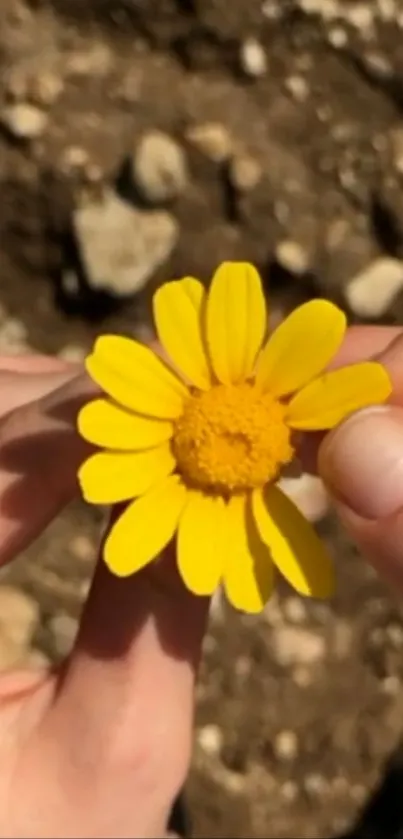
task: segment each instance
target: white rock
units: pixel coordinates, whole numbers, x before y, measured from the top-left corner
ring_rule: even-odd
[[[291,730],[284,730],[277,734],[274,740],[273,747],[275,755],[279,760],[287,762],[295,760],[298,754],[299,748],[298,738],[295,732]]]
[[[186,160],[184,152],[177,142],[168,135],[159,131],[150,131],[142,137],[134,153],[132,163],[132,171],[134,182],[143,197],[152,204],[157,204],[175,198],[184,191],[188,182],[188,173]]]
[[[392,304],[394,299],[403,286],[403,262],[392,257],[380,257],[375,260],[349,282],[345,289],[345,295],[346,301],[355,315],[362,317],[375,318],[385,314]]]
[[[94,546],[91,541],[87,536],[83,535],[76,535],[72,540],[69,546],[72,553],[76,558],[83,562],[92,561],[94,558],[95,551]]]
[[[29,653],[28,657],[26,661],[27,665],[35,669],[42,670],[47,670],[50,666],[50,662],[47,656],[39,649],[33,648]]]
[[[39,616],[40,612],[38,603],[31,597],[23,591],[10,585],[2,585],[0,588],[0,627],[18,649],[24,649],[28,647],[39,622]]]
[[[336,49],[342,49],[347,46],[348,42],[348,35],[345,29],[340,26],[334,26],[328,31],[327,35],[329,43]]]
[[[67,613],[61,612],[50,619],[49,626],[52,633],[55,647],[56,650],[59,655],[64,657],[70,653],[76,637],[78,628],[78,621]]]
[[[60,96],[63,90],[63,80],[61,76],[56,74],[55,72],[47,71],[36,76],[32,81],[30,88],[30,97],[33,103],[45,107],[51,107],[57,100]]]
[[[303,665],[313,665],[322,660],[325,654],[326,650],[325,640],[321,635],[310,630],[299,627],[287,626],[278,626],[273,628],[272,635],[274,653],[278,661],[282,666]]]
[[[310,90],[307,80],[303,76],[299,75],[292,75],[287,78],[285,82],[286,91],[287,90],[295,101],[302,104],[306,102],[309,96]]]
[[[386,23],[393,23],[398,15],[398,3],[400,6],[400,0],[377,0],[376,7],[376,13],[379,18]]]
[[[74,215],[74,226],[89,286],[94,289],[106,291],[120,297],[131,295],[143,288],[159,266],[168,259],[176,243],[178,236],[178,226],[173,216],[164,211],[141,211],[132,207],[110,191],[99,203],[89,203],[77,209]]]
[[[374,17],[373,8],[368,3],[360,2],[346,7],[346,18],[353,27],[359,30],[367,30],[371,28],[373,24],[373,15]]]
[[[241,44],[240,59],[241,67],[246,76],[253,78],[259,78],[265,75],[267,71],[267,59],[266,54],[262,46],[257,39],[250,37]]]
[[[284,600],[282,604],[284,617],[291,623],[299,625],[305,622],[307,618],[307,609],[301,597],[295,596],[291,596]]]
[[[282,239],[277,245],[275,249],[275,257],[277,261],[284,269],[297,276],[302,276],[309,270],[310,264],[309,252],[299,243],[291,239]]]
[[[328,788],[328,784],[326,779],[322,776],[313,772],[312,774],[306,776],[304,780],[304,787],[309,796],[316,797],[321,797],[326,792]]]
[[[258,184],[262,175],[262,170],[260,164],[253,158],[247,155],[236,155],[231,160],[229,166],[229,177],[232,184],[235,189],[240,192],[248,192],[255,188]]]
[[[280,791],[282,797],[287,803],[291,803],[295,802],[298,797],[298,785],[293,780],[289,780],[284,782],[281,786]]]
[[[48,122],[48,117],[46,113],[33,105],[26,103],[17,103],[8,106],[3,109],[0,115],[0,120],[3,124],[13,136],[19,139],[29,140],[39,138],[44,132]]]
[[[194,125],[188,128],[185,134],[186,140],[208,159],[217,164],[225,163],[230,157],[233,149],[233,140],[226,127],[220,123],[211,122]]]
[[[317,522],[326,516],[329,510],[329,498],[323,482],[316,476],[304,472],[300,477],[285,477],[280,479],[279,485],[283,492],[289,497],[308,520],[312,522]]]
[[[223,735],[221,730],[216,724],[209,724],[200,729],[198,736],[198,741],[202,749],[209,755],[217,755],[221,750],[223,742]]]
[[[73,363],[82,363],[87,353],[84,347],[74,344],[69,344],[62,347],[58,353],[58,357],[66,361]]]

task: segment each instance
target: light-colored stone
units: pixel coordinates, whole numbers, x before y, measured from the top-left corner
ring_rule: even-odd
[[[243,71],[249,78],[259,78],[265,75],[267,71],[267,57],[264,49],[257,39],[253,37],[249,37],[242,43],[240,53],[240,63]]]
[[[295,732],[291,730],[285,730],[278,733],[275,738],[273,744],[273,749],[276,756],[280,761],[289,762],[295,760],[299,751],[299,745],[298,738]]]
[[[326,649],[325,639],[319,634],[305,628],[290,626],[276,626],[272,630],[273,651],[277,660],[281,665],[286,667],[296,665],[314,665],[322,661],[325,655]]]
[[[70,615],[64,612],[60,612],[50,619],[49,625],[53,638],[55,649],[58,654],[63,657],[69,654],[73,646],[78,630],[78,621]]]
[[[239,192],[247,192],[253,190],[258,184],[262,176],[262,170],[258,161],[248,155],[239,154],[234,156],[230,161],[229,166],[229,176],[232,186]]]
[[[327,791],[329,786],[327,780],[322,776],[313,772],[312,774],[306,776],[304,780],[304,786],[306,793],[314,798],[319,798],[323,796]]]
[[[198,735],[198,743],[207,755],[214,756],[220,753],[223,742],[223,734],[221,729],[216,724],[208,724],[199,730]]]
[[[69,344],[62,347],[58,353],[59,358],[72,363],[82,363],[86,355],[86,351],[84,347],[74,344]]]
[[[217,164],[221,164],[227,161],[230,157],[232,153],[234,142],[228,130],[223,124],[214,122],[195,124],[189,127],[185,134],[185,140],[208,159]]]
[[[403,262],[392,257],[379,257],[358,274],[350,280],[345,289],[345,295],[347,303],[355,315],[362,317],[375,318],[385,314],[393,304],[394,299],[403,287]]]
[[[303,76],[299,75],[293,75],[286,78],[285,85],[286,89],[290,94],[295,101],[301,104],[305,103],[308,98],[310,93],[310,89],[307,80]]]
[[[304,472],[300,477],[282,477],[278,483],[284,493],[289,497],[308,520],[312,522],[317,522],[324,518],[329,511],[329,498],[323,482],[316,476]]]
[[[47,670],[51,665],[51,663],[47,656],[39,649],[33,648],[29,653],[28,657],[26,662],[29,667],[40,670]]]
[[[44,107],[50,107],[55,104],[57,100],[60,96],[63,90],[63,81],[62,77],[54,72],[48,71],[37,75],[32,81],[30,87],[30,99],[35,104]]]
[[[61,286],[63,291],[66,296],[75,298],[78,293],[80,286],[78,277],[75,271],[68,269],[62,273],[61,280]]]
[[[28,103],[17,103],[5,107],[0,114],[0,121],[14,137],[23,140],[32,140],[41,136],[47,127],[48,117],[46,113],[35,106]]]
[[[30,643],[39,621],[39,615],[40,611],[37,601],[23,591],[10,585],[2,585],[0,588],[0,628],[11,640],[15,646],[22,650],[26,649]]]
[[[332,47],[336,49],[342,49],[346,47],[348,43],[348,34],[344,28],[340,26],[335,25],[329,29],[327,34],[328,40]]]
[[[61,166],[62,170],[69,174],[78,170],[81,170],[88,166],[89,160],[89,155],[86,149],[77,145],[67,146],[64,150],[61,161]]]
[[[76,210],[74,216],[74,226],[89,286],[95,290],[103,290],[120,297],[129,296],[141,290],[147,283],[159,266],[168,259],[176,243],[178,236],[178,226],[172,215],[164,211],[142,211],[132,207],[112,192],[108,192],[100,202],[85,204]]]
[[[298,797],[298,792],[299,792],[297,783],[291,780],[287,780],[281,785],[280,792],[282,797],[287,803],[291,803],[295,802]]]
[[[357,2],[346,6],[346,20],[355,28],[361,31],[371,29],[373,25],[374,11],[372,6],[366,2]]]
[[[298,625],[303,624],[307,618],[307,610],[304,602],[301,597],[295,596],[291,596],[284,600],[282,604],[284,616],[288,622]]]
[[[188,182],[188,172],[185,154],[180,145],[167,134],[155,130],[147,133],[142,137],[134,152],[132,163],[132,172],[135,185],[145,200],[152,204],[159,204],[175,198],[184,191]]]
[[[90,539],[86,535],[81,534],[74,537],[70,544],[70,549],[72,554],[78,559],[84,562],[92,561],[94,557],[94,546]]]
[[[400,4],[400,0],[377,0],[375,7],[376,13],[379,18],[386,23],[394,23],[397,17]]]
[[[291,239],[283,239],[276,245],[275,252],[275,257],[280,266],[296,276],[303,276],[310,269],[310,259],[308,251],[299,243]]]
[[[67,63],[67,70],[70,75],[81,76],[96,76],[101,77],[107,75],[114,63],[114,55],[108,45],[99,40],[91,44],[87,44],[83,48],[72,53],[68,56]]]

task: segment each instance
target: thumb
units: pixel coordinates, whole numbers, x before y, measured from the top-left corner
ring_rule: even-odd
[[[371,408],[355,414],[326,438],[319,452],[319,470],[332,496],[339,516],[352,537],[379,570],[403,590],[403,407],[390,405]]]

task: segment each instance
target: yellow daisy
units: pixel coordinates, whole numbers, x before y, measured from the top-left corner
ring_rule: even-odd
[[[275,567],[303,596],[328,597],[333,589],[333,566],[314,529],[275,484],[283,467],[291,461],[301,432],[332,428],[353,411],[386,400],[392,391],[388,374],[379,362],[366,362],[323,373],[343,341],[347,321],[342,311],[327,300],[313,300],[297,308],[264,343],[267,326],[266,304],[258,272],[248,263],[224,263],[215,273],[208,293],[197,279],[187,278],[162,285],[153,297],[154,315],[159,340],[173,367],[169,367],[151,349],[129,338],[111,335],[99,337],[86,363],[87,372],[107,395],[84,406],[79,416],[79,431],[86,440],[105,450],[92,455],[81,468],[79,478],[85,500],[98,505],[131,501],[112,528],[105,545],[104,558],[112,572],[122,577],[133,574],[159,555],[177,532],[177,565],[185,585],[197,595],[210,595],[221,582],[232,605],[247,612],[260,612],[272,592]]]

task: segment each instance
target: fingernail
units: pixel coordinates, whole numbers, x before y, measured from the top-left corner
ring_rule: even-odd
[[[392,514],[403,506],[403,409],[381,406],[357,413],[329,435],[322,446],[319,457],[320,471],[330,491],[365,519],[381,518]]]

